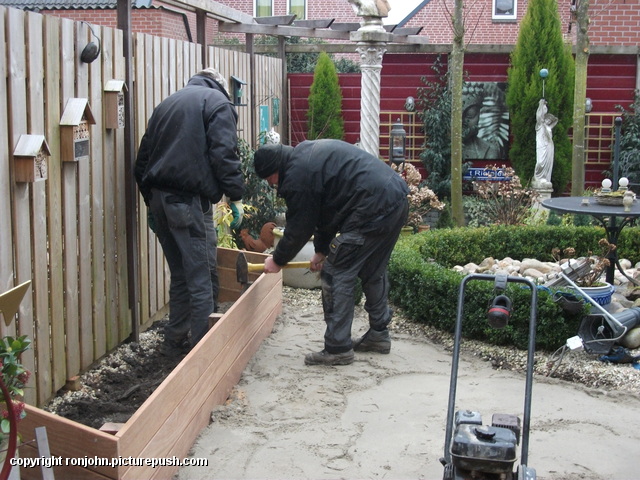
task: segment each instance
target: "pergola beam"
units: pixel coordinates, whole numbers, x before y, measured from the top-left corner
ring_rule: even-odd
[[[226,33],[245,33],[280,36],[312,37],[317,38],[341,40],[349,40],[349,32],[343,32],[331,30],[307,28],[303,28],[292,26],[274,26],[253,24],[237,23],[220,23],[219,30]]]
[[[291,25],[295,19],[297,15],[284,15],[282,16],[273,16],[259,17],[255,17],[254,20],[257,24],[266,25],[274,25],[278,26],[283,25]]]
[[[296,20],[293,22],[294,26],[304,28],[328,28],[334,23],[335,19],[318,19],[314,20]]]
[[[282,25],[234,23],[220,23],[219,30],[226,33],[237,33],[267,35],[275,36],[304,37],[349,41],[351,32],[359,30],[360,24],[339,24],[333,23],[330,29],[321,29]],[[429,44],[429,37],[418,35],[407,35],[397,34],[395,32],[390,34],[389,42],[394,43],[424,45]],[[408,29],[412,34],[416,29]],[[346,27],[342,29],[346,25],[350,26],[348,30]]]

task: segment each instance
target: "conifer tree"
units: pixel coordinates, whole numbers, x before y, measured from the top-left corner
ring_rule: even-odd
[[[530,0],[526,13],[521,22],[517,43],[511,55],[511,65],[508,71],[507,103],[509,109],[512,141],[509,156],[517,175],[526,183],[530,182],[534,173],[536,161],[536,141],[535,122],[538,103],[543,96],[543,81],[539,74],[541,69],[547,69],[549,74],[544,83],[544,96],[548,104],[548,111],[560,119],[553,131],[553,138],[555,149],[555,156],[551,180],[556,194],[563,193],[571,176],[572,148],[568,133],[573,121],[573,103],[575,67],[571,51],[571,45],[564,42],[561,29],[557,0]]]
[[[319,56],[317,65],[314,71],[314,78],[308,99],[309,107],[307,114],[308,126],[308,139],[311,140],[323,138],[344,139],[344,121],[342,115],[342,95],[335,66],[328,53],[322,52]]]

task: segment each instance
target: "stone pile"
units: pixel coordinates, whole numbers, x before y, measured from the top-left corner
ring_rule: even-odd
[[[543,285],[548,281],[558,276],[561,271],[561,264],[557,262],[546,262],[534,259],[515,260],[509,257],[499,260],[487,256],[480,264],[470,263],[453,267],[453,269],[464,275],[473,274],[490,274],[505,273],[510,276],[515,276],[528,278],[537,284]],[[640,307],[640,287],[633,284],[629,279],[630,277],[640,284],[640,263],[633,266],[629,260],[621,259],[620,264],[626,275],[622,274],[618,269],[615,270],[614,283],[615,290],[611,304],[607,308],[612,314],[622,309],[633,307]],[[571,262],[577,262],[581,259],[572,259]],[[601,280],[604,281],[604,274]]]

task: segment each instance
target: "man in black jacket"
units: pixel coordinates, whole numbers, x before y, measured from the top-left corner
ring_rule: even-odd
[[[387,265],[392,251],[408,213],[408,189],[404,180],[381,160],[350,144],[336,140],[304,141],[294,148],[283,145],[264,145],[254,155],[254,164],[257,174],[276,187],[287,205],[286,229],[272,256],[265,259],[265,273],[276,273],[294,257],[313,235],[315,253],[310,260],[312,271],[321,271],[323,308],[326,325],[323,351],[308,354],[305,358],[306,365],[345,365],[354,362],[354,350],[389,353],[391,341],[387,327],[391,319],[391,312],[388,306],[388,290]],[[351,331],[354,312],[354,300],[357,278],[361,279],[370,328],[361,339],[352,340]]]
[[[216,254],[217,239],[213,222],[213,206],[225,195],[230,199],[234,220],[231,226],[235,228],[242,222],[244,182],[237,153],[237,113],[226,91],[226,80],[214,69],[208,68],[193,76],[185,87],[166,98],[154,110],[140,145],[135,166],[135,178],[149,211],[149,225],[158,237],[171,272],[169,321],[164,331],[163,353],[169,356],[177,356],[196,344],[207,332],[209,315],[215,311],[218,289]]]

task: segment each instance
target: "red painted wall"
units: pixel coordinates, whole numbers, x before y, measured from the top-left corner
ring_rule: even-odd
[[[590,123],[612,120],[618,112],[616,105],[627,107],[632,103],[636,81],[636,55],[590,55],[588,73],[587,96],[592,99],[593,109],[589,119]],[[403,111],[407,96],[418,98],[418,89],[424,86],[423,77],[435,80],[435,74],[432,67],[437,55],[433,54],[384,54],[381,76],[381,123],[386,118],[385,111]],[[360,88],[361,76],[357,74],[340,74],[339,78],[343,97],[342,109],[345,121],[346,141],[356,143],[360,136]],[[288,78],[290,83],[292,130],[291,141],[295,145],[306,138],[306,122],[307,100],[313,74],[290,74]],[[469,73],[467,81],[506,82],[509,54],[478,54],[466,53],[465,58],[465,70]],[[603,178],[602,173],[612,161],[613,133],[609,127],[590,132],[599,135],[600,142],[590,141],[589,149],[605,151],[589,154],[586,166],[586,186],[597,187]],[[388,133],[383,131],[380,138],[380,153],[384,157],[388,142]],[[612,139],[602,141],[603,136]],[[609,115],[602,118],[602,114]]]

